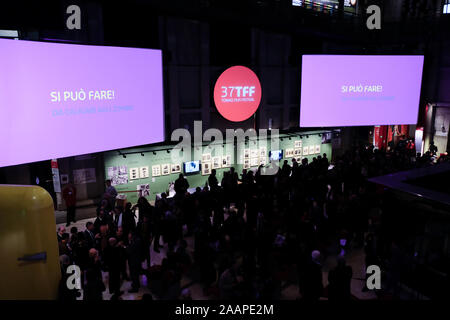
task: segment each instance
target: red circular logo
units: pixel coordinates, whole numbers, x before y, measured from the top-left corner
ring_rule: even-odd
[[[243,66],[233,66],[224,71],[219,77],[215,85],[214,92],[214,99],[217,109],[222,116],[228,120],[235,122],[245,121],[255,113],[259,106],[261,98],[261,86],[258,78],[252,70]]]

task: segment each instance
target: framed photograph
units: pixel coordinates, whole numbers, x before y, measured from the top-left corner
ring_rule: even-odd
[[[251,167],[255,167],[259,165],[259,158],[257,157],[255,158],[251,158],[250,161],[250,165]]]
[[[265,147],[260,147],[259,150],[259,157],[262,158],[266,158],[267,156],[267,148]]]
[[[255,158],[259,157],[259,150],[257,149],[251,149],[250,152],[250,158]]]
[[[67,174],[61,174],[60,177],[61,184],[67,184],[69,181],[69,175]]]
[[[290,148],[289,149],[285,149],[285,158],[290,158],[294,156],[294,149]]]
[[[141,179],[146,178],[150,177],[149,176],[149,167],[147,166],[142,166],[144,167],[140,167],[139,170],[140,177]]]
[[[151,195],[150,194],[150,189],[149,184],[144,184],[140,185],[137,185],[137,189],[139,196],[139,197],[143,197]]]
[[[267,164],[266,157],[262,158],[259,159],[259,164],[265,166]]]
[[[171,173],[177,173],[181,172],[181,164],[171,164]]]
[[[130,180],[135,180],[140,178],[139,173],[139,168],[135,167],[136,168],[131,168],[129,169],[130,175]]]
[[[250,149],[244,149],[244,159],[249,159],[250,157]]]
[[[302,140],[297,140],[295,141],[294,142],[294,148],[302,148]]]
[[[226,156],[222,156],[222,168],[226,168],[231,167],[231,155],[224,155]]]
[[[303,156],[308,155],[308,150],[310,149],[306,146],[304,147],[303,148]]]
[[[202,161],[201,167],[202,175],[210,175],[211,173],[211,162],[205,162],[203,163]]]
[[[211,160],[211,153],[204,153],[206,154],[202,154],[202,163],[205,162],[210,162]]]
[[[250,164],[250,159],[244,159],[244,161],[243,168],[245,169],[249,169],[251,167]]]
[[[316,154],[320,154],[321,152],[321,146],[320,145],[316,145],[315,148],[315,152]]]
[[[216,169],[221,168],[221,157],[219,156],[215,156],[213,157],[212,158],[212,169]]]
[[[302,149],[300,148],[296,148],[295,150],[294,148],[293,155],[295,157],[297,157],[301,155],[302,153]]]
[[[161,167],[162,175],[169,175],[170,173],[170,164],[162,164]]]
[[[309,153],[310,155],[315,153],[315,147],[316,146],[312,145],[310,146],[309,147]]]
[[[161,166],[159,165],[153,165],[152,168],[152,175],[153,177],[160,176],[161,174]]]

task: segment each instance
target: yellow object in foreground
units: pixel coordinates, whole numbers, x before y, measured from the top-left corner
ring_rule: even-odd
[[[34,186],[0,185],[0,299],[56,299],[58,294],[58,287],[61,276],[57,240],[53,201],[48,192],[40,187]]]

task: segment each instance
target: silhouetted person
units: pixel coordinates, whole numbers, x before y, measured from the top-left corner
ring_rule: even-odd
[[[68,183],[64,188],[62,192],[62,196],[66,204],[67,212],[67,222],[66,226],[69,226],[71,222],[76,222],[76,216],[75,218],[76,210],[76,197],[77,191],[75,187],[72,183]]]
[[[350,300],[351,296],[351,281],[353,273],[351,267],[347,265],[343,257],[338,258],[337,266],[329,272],[328,279],[329,284],[328,291],[329,300]]]

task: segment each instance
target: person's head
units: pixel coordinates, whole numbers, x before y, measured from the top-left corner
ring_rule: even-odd
[[[108,231],[108,225],[101,225],[100,228],[100,234],[102,235],[106,235]]]
[[[190,300],[192,299],[190,289],[188,288],[186,288],[181,291],[180,300]]]
[[[95,248],[91,248],[89,251],[89,257],[92,259],[96,258],[98,256],[98,252]]]
[[[122,207],[118,206],[117,205],[114,209],[115,214],[119,214],[122,213]]]
[[[327,158],[327,157],[326,153],[323,153],[323,158]]]
[[[64,235],[62,234],[66,233],[66,228],[64,226],[60,226],[59,228],[58,226],[58,232],[60,235]]]
[[[93,223],[89,221],[89,222],[86,223],[86,229],[92,232],[94,229],[94,225]]]
[[[70,230],[70,234],[73,234],[71,235],[76,234],[78,233],[78,231],[77,227],[72,227]]]
[[[312,261],[316,263],[320,263],[321,255],[320,251],[316,250],[315,250],[313,251],[312,251],[311,255]]]
[[[69,234],[65,233],[62,235],[62,241],[63,243],[67,243],[69,239]]]
[[[69,264],[70,266],[70,259],[68,255],[64,254],[59,257],[61,266],[65,269]]]
[[[116,232],[116,236],[118,237],[122,237],[123,235],[123,229],[122,227],[118,227]]]
[[[213,176],[217,175],[216,174],[216,169],[212,169],[211,174]]]
[[[117,243],[117,239],[114,237],[110,237],[112,238],[109,238],[108,242],[111,247],[115,247]]]
[[[179,179],[184,179],[183,173],[182,175],[180,172],[179,177]]]
[[[107,187],[110,187],[111,185],[111,179],[110,181],[109,179],[105,181]]]
[[[125,206],[125,208],[128,212],[129,209],[130,211],[132,207],[132,203],[131,202],[127,202]]]

